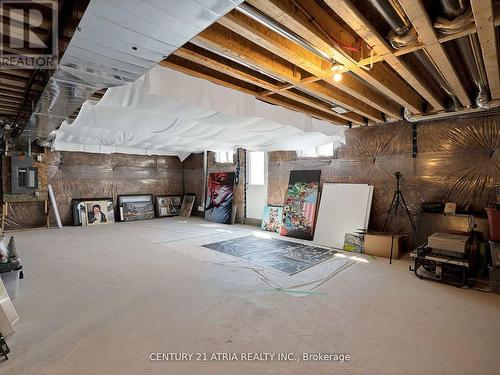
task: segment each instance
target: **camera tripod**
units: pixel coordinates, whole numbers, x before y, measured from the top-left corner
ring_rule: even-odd
[[[394,247],[394,240],[396,225],[397,214],[400,207],[405,211],[409,219],[412,226],[413,231],[415,231],[415,225],[412,218],[402,193],[400,189],[400,180],[402,176],[400,172],[395,172],[396,182],[396,188],[389,210],[388,210],[386,219],[384,223],[383,230],[385,232],[389,221],[392,216],[393,220],[393,224],[391,242],[390,260],[390,264],[392,264],[392,260]]]

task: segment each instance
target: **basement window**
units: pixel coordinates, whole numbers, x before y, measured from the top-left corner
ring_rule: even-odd
[[[249,185],[265,185],[265,153],[261,151],[250,151],[249,154],[249,160],[248,158],[249,166]]]
[[[218,163],[234,163],[234,151],[222,151],[218,152],[215,152],[215,161]]]
[[[300,157],[304,158],[323,157],[330,157],[334,156],[334,152],[337,147],[334,146],[336,146],[333,142],[327,144],[306,149],[297,151],[297,156]]]

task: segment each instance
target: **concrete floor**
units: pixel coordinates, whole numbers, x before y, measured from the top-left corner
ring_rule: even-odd
[[[0,374],[18,375],[139,374],[305,374],[500,374],[500,296],[419,280],[408,271],[408,260],[397,261],[391,267],[385,259],[366,258],[369,262],[357,262],[322,285],[317,292],[300,298],[272,289],[252,270],[216,264],[190,256],[190,251],[201,253],[212,251],[200,247],[200,243],[247,235],[256,229],[248,226],[211,226],[199,219],[191,219],[189,223],[180,223],[171,218],[132,223],[119,223],[97,227],[23,231],[15,233],[16,244],[24,263],[25,271],[18,297],[14,302],[21,319],[15,326],[17,332],[7,339],[12,352],[9,361],[0,363]],[[299,357],[305,352],[350,353],[351,359],[345,363],[296,361],[280,362],[159,362],[150,360],[151,352],[231,352],[294,352]]]

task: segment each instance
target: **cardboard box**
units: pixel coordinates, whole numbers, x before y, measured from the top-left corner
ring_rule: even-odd
[[[391,248],[391,241],[392,235],[385,233],[371,233],[365,235],[365,254],[382,257],[390,258]],[[408,237],[407,235],[394,234],[394,239],[393,254],[392,259],[400,259],[402,255],[406,252],[406,245]]]

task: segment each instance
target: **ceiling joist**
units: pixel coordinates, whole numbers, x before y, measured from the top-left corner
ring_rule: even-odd
[[[316,47],[330,55],[338,62],[344,66],[368,84],[395,102],[415,113],[421,113],[423,106],[423,99],[410,87],[390,70],[381,65],[376,65],[369,71],[358,66],[357,61],[352,58],[340,45],[332,43],[332,40],[323,33],[315,28],[304,13],[299,11],[290,0],[249,0],[248,2],[296,33]],[[378,108],[386,113],[396,118],[401,118],[401,114],[396,111],[387,112],[387,108],[386,110]],[[307,4],[312,7],[319,6],[312,1]]]
[[[363,124],[363,118],[355,114],[345,116],[339,115],[330,108],[323,104],[318,103],[288,90],[295,85],[289,84],[275,85],[246,71],[240,67],[236,66],[230,62],[217,60],[216,57],[209,57],[198,52],[190,50],[186,48],[180,48],[174,54],[178,56],[193,62],[228,75],[232,77],[258,86],[265,90],[258,95],[258,99],[275,93],[279,93],[283,96],[312,107],[339,118],[340,124],[347,124],[345,121],[353,122],[357,124]]]
[[[425,99],[437,110],[444,110],[443,106],[438,97],[423,85],[419,79],[404,62],[394,55],[391,48],[384,39],[353,4],[348,0],[326,0],[326,3],[361,37],[373,48],[374,52],[384,60],[405,80]]]
[[[309,92],[313,95],[318,95],[328,101],[336,103],[349,110],[357,113],[374,121],[382,122],[383,118],[380,112],[372,108],[364,103],[340,90],[330,85],[322,88],[317,93],[315,90],[317,82],[303,84],[301,78],[297,75],[297,71],[291,63],[282,58],[247,40],[242,38],[232,31],[218,24],[214,24],[199,34],[190,41],[198,46],[228,57],[233,60],[240,62],[244,65],[255,66],[270,75],[283,82],[292,84],[296,87]]]
[[[335,82],[330,67],[323,68],[324,61],[305,49],[296,45],[254,21],[238,13],[231,13],[217,22],[253,43],[263,48],[272,54],[281,57],[310,74],[315,78],[307,77],[305,82],[311,82],[319,80],[323,80],[331,85],[331,95],[329,100],[361,115],[376,121],[380,121],[382,109],[387,113],[396,115],[399,109],[396,105],[391,106],[385,98],[377,92],[353,77],[346,74],[341,82]],[[310,90],[301,80],[293,82],[287,80],[288,83],[292,83],[299,88]],[[366,104],[371,105],[376,108],[369,108]]]
[[[279,105],[292,110],[307,113],[314,117],[337,124],[346,125],[349,123],[335,116],[329,115],[319,110],[291,101],[285,101],[285,99],[281,99],[270,97],[259,97],[260,91],[253,89],[245,88],[240,82],[236,81],[229,82],[229,79],[224,79],[223,74],[218,74],[211,69],[202,70],[199,64],[195,64],[189,65],[190,61],[179,59],[178,57],[172,58],[172,55],[169,59],[161,62],[162,66],[168,67],[193,76],[204,79],[216,84],[243,92],[256,97],[264,101],[272,104]]]
[[[471,105],[471,101],[452,64],[442,45],[439,42],[436,32],[421,0],[398,0],[418,34],[421,40],[424,44],[424,48],[430,58],[446,80],[463,106],[467,107]]]
[[[492,99],[496,99],[500,98],[500,76],[497,49],[497,44],[495,27],[493,21],[493,5],[491,0],[471,0],[471,4],[482,52],[483,59],[486,70],[489,85]]]

